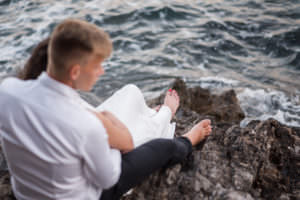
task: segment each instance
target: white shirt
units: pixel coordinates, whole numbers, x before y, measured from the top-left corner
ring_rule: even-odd
[[[120,152],[109,147],[107,134],[101,122],[81,105],[79,95],[71,88],[50,78],[45,72],[37,80],[31,81],[24,81],[14,78],[6,78],[0,86],[0,133],[2,137],[2,143],[11,176],[12,185],[14,193],[17,199],[32,200],[36,199],[39,200],[55,199],[66,200],[94,200],[99,199],[102,190],[113,185],[118,181],[121,169],[121,157]]]

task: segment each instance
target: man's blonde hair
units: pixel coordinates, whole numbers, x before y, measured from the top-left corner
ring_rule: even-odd
[[[73,19],[68,19],[56,26],[56,27],[51,35],[48,50],[48,66],[51,66],[56,73],[64,73],[70,66],[78,64],[83,66],[91,55],[101,56],[104,60],[111,55],[112,49],[112,43],[110,38],[108,34],[104,31],[95,25],[81,20]]]

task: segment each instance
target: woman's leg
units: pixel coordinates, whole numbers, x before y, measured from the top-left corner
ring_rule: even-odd
[[[140,146],[132,151],[128,153],[123,155],[122,160],[122,170],[120,178],[117,184],[108,190],[104,190],[100,199],[103,200],[114,200],[118,199],[125,193],[130,189],[135,186],[151,174],[157,170],[163,167],[169,166],[183,161],[192,150],[192,145],[190,141],[187,137],[179,137],[172,140],[168,139],[156,139],[146,143]]]
[[[117,91],[110,97],[97,107],[97,110],[101,111],[104,110],[108,110],[114,113],[115,111],[127,114],[130,113],[140,113],[149,112],[148,108],[145,101],[144,97],[140,89],[136,86],[132,84],[129,84],[122,87],[122,88]],[[151,112],[156,112],[153,110],[151,110]]]
[[[176,138],[172,140],[168,139],[156,139],[149,142],[139,147],[128,153],[123,155],[122,160],[121,175],[119,180],[117,184],[108,190],[104,190],[100,199],[101,200],[117,200],[126,192],[131,188],[135,186],[143,180],[148,176],[160,168],[169,166],[177,163],[183,161],[192,150],[192,146],[199,144],[203,139],[211,133],[211,124],[210,120],[203,120],[198,123],[189,131],[181,137]]]

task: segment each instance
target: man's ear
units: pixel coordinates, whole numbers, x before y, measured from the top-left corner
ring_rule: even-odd
[[[72,65],[74,66],[70,67],[70,71],[69,72],[70,76],[73,81],[77,80],[80,74],[80,69],[81,71],[80,65],[76,64],[77,65]]]

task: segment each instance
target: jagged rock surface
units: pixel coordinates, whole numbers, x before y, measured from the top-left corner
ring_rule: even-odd
[[[203,143],[196,147],[188,160],[167,170],[163,169],[150,176],[150,177],[138,186],[128,195],[123,198],[123,200],[131,200],[135,199],[146,200],[173,200],[177,199],[192,200],[228,200],[276,199],[287,200],[293,200],[300,199],[300,129],[288,127],[281,124],[277,121],[272,119],[263,122],[257,121],[252,121],[246,128],[241,128],[238,123],[243,119],[244,115],[239,105],[234,92],[230,91],[225,92],[219,96],[211,95],[208,91],[201,88],[196,88],[188,89],[181,80],[177,80],[173,86],[179,93],[182,100],[180,108],[176,116],[177,127],[176,135],[181,135],[187,131],[194,123],[205,118],[212,119],[214,128],[212,133]],[[160,103],[163,97],[151,101],[150,104]]]
[[[216,124],[212,135],[207,138],[203,147],[196,147],[194,151],[187,162],[175,166],[166,170],[161,170],[150,177],[140,185],[134,189],[131,195],[126,196],[124,200],[140,199],[153,200],[176,199],[189,199],[194,200],[199,199],[230,199],[234,200],[238,199],[289,199],[293,200],[300,199],[300,161],[299,157],[300,153],[300,130],[283,126],[273,119],[262,122],[254,122],[245,128],[241,128],[236,125],[220,124]],[[197,117],[201,120],[201,115]]]
[[[176,80],[173,86],[178,92],[181,98],[181,105],[175,117],[177,124],[176,135],[182,135],[197,122],[205,118],[210,118],[213,123],[213,133],[203,142],[194,148],[193,152],[184,163],[178,164],[168,169],[163,169],[158,171],[134,189],[130,194],[123,197],[123,200],[200,200],[237,200],[268,199],[295,200],[300,198],[300,129],[285,126],[272,119],[263,122],[253,121],[244,128],[239,127],[239,122],[245,117],[233,90],[227,91],[220,95],[215,95],[206,90],[199,87],[193,88],[187,88],[182,80]],[[0,200],[14,200],[9,181],[9,176],[1,149],[0,150]],[[151,105],[159,104],[163,101],[163,96],[147,102]],[[98,104],[98,100],[86,94],[82,94],[88,101],[92,98],[92,104]]]
[[[202,87],[187,88],[184,82],[180,79],[176,79],[172,86],[173,89],[175,89],[180,97],[180,108],[176,116],[176,117],[180,119],[182,110],[193,111],[202,115],[203,116],[207,116],[212,119],[216,122],[224,122],[239,123],[245,117],[244,113],[240,107],[239,103],[234,90],[225,91],[225,92],[219,95],[212,94],[209,90],[201,88]],[[163,103],[164,95],[163,93],[161,96],[155,99],[149,101],[148,104],[153,105]]]

